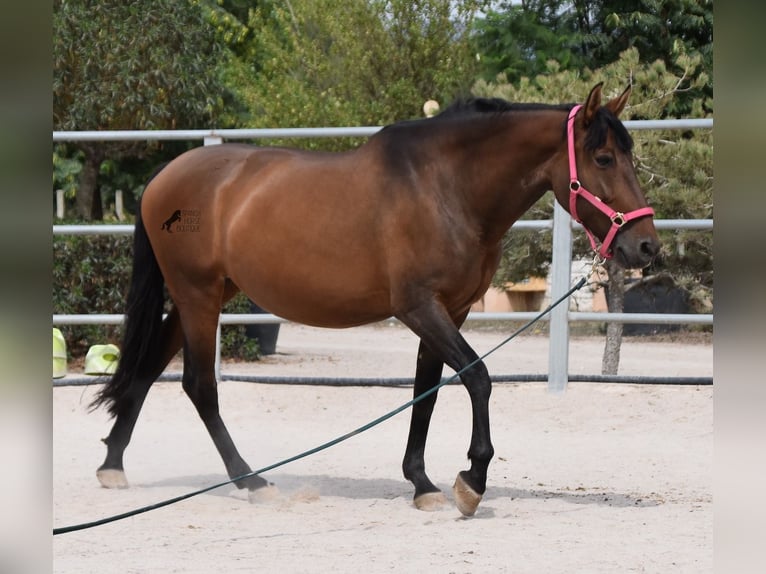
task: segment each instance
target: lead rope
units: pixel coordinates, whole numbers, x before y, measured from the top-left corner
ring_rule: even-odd
[[[53,536],[91,528],[131,517],[177,503],[193,497],[233,483],[277,468],[327,449],[351,438],[376,426],[398,414],[432,394],[442,387],[457,380],[462,374],[502,347],[536,323],[558,305],[569,298],[575,292],[585,286],[589,278],[603,261],[596,256],[593,261],[591,269],[587,276],[582,278],[562,296],[501,342],[484,354],[464,367],[452,376],[444,379],[438,384],[409,401],[382,416],[343,435],[315,447],[252,472],[182,495],[120,514],[90,522],[53,529]]]

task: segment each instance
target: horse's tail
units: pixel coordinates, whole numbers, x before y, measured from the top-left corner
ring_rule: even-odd
[[[120,350],[120,358],[114,374],[99,392],[90,407],[107,406],[111,415],[115,416],[119,410],[120,399],[125,396],[133,383],[138,379],[155,376],[162,353],[161,339],[163,331],[162,327],[164,304],[164,279],[141,217],[139,203],[135,224],[132,275],[127,298],[122,342]],[[149,181],[161,170],[163,165],[152,176]]]

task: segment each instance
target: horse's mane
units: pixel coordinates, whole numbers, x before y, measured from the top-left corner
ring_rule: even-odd
[[[480,115],[491,115],[502,114],[506,112],[555,111],[570,111],[575,104],[516,103],[500,98],[490,98],[474,97],[457,100],[432,119],[450,119]],[[606,108],[601,107],[596,114],[594,120],[588,128],[585,144],[586,149],[593,150],[604,145],[609,129],[614,132],[617,145],[621,150],[627,152],[632,150],[633,140],[620,120]]]
[[[512,111],[527,111],[558,110],[569,111],[575,104],[516,103],[500,98],[490,98],[474,97],[468,98],[458,99],[435,117],[438,118],[446,118],[463,116],[467,116],[475,114],[495,114]]]

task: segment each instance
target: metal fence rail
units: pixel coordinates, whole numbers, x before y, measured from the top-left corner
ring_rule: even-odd
[[[135,227],[131,224],[63,224],[52,226],[53,235],[99,235],[103,234],[120,235],[129,235],[133,233]],[[655,221],[655,228],[660,229],[709,230],[713,230],[713,220],[707,219],[661,219]],[[514,223],[511,229],[541,230],[553,229],[554,219],[542,219],[540,220],[521,220]],[[572,222],[572,230],[582,230],[580,223]]]
[[[344,137],[368,137],[381,130],[383,126],[362,126],[356,127],[279,128],[233,129],[154,130],[107,130],[85,131],[53,131],[53,142],[74,141],[163,141],[196,140],[205,141],[234,139],[238,140],[255,139]],[[700,119],[644,120],[626,121],[622,123],[630,130],[674,129],[704,129],[713,127],[713,120],[708,118]]]
[[[52,141],[119,141],[200,140],[206,145],[217,145],[227,139],[238,140],[285,138],[348,137],[367,137],[379,131],[382,127],[368,126],[364,127],[191,130],[54,131]],[[708,325],[713,323],[713,314],[604,313],[594,313],[570,311],[567,306],[561,305],[543,319],[550,322],[548,387],[551,392],[563,392],[571,377],[568,372],[569,323],[575,321]],[[551,266],[551,299],[555,300],[570,288],[572,259],[572,231],[582,230],[582,226],[572,221],[567,212],[556,202],[553,219],[517,221],[512,227],[516,229],[548,229],[553,231],[553,254]],[[624,125],[630,130],[644,130],[709,129],[713,127],[713,119],[680,119],[676,120],[653,120],[625,121]],[[53,235],[133,234],[133,225],[94,225],[53,225]],[[53,325],[120,324],[125,317],[121,314],[100,314],[74,315],[54,314]],[[221,314],[220,324],[255,324],[287,322],[279,316],[265,314]],[[714,221],[706,219],[698,220],[669,219],[655,221],[656,229],[712,230]],[[496,321],[501,320],[528,321],[538,314],[533,312],[481,313],[471,312],[466,321]],[[220,378],[220,347],[216,369]]]

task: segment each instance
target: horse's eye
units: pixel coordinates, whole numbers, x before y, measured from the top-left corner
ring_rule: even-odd
[[[600,155],[595,157],[596,164],[600,167],[607,167],[613,163],[613,159],[611,155]]]

